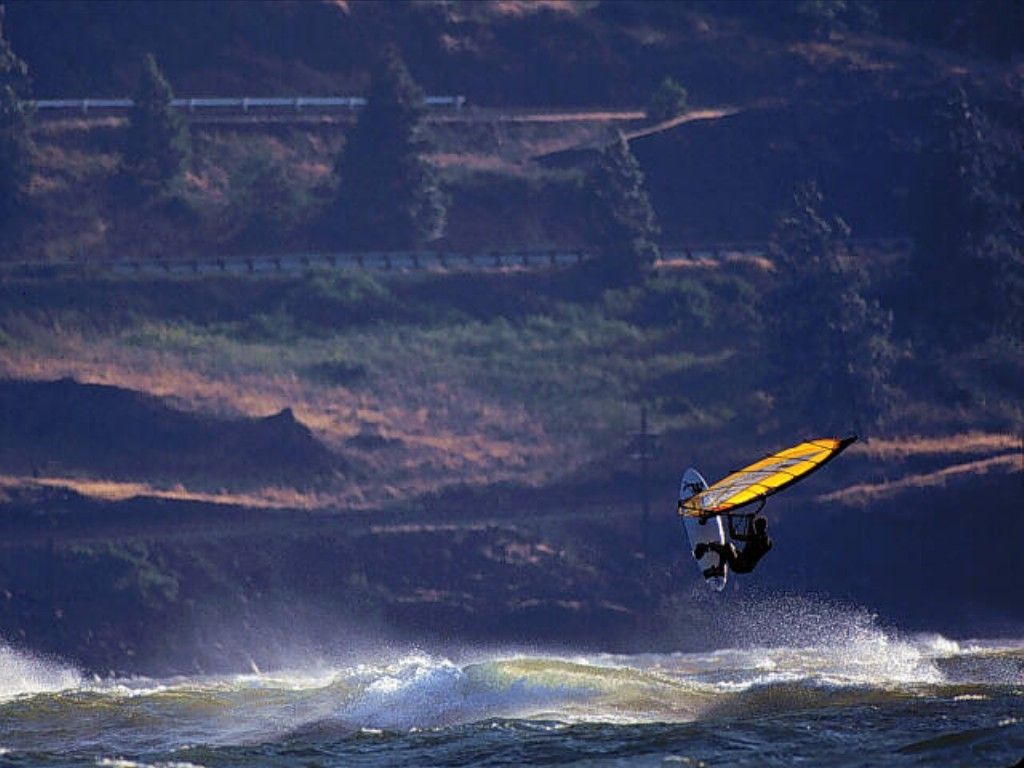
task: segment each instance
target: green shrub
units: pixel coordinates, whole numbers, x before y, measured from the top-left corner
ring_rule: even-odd
[[[666,77],[655,90],[649,100],[646,110],[648,118],[657,122],[668,120],[686,112],[688,108],[687,97],[688,99],[688,91],[671,77]]]
[[[341,325],[381,320],[394,315],[397,306],[393,295],[387,287],[369,275],[357,272],[347,274],[326,274],[316,275],[298,284],[290,290],[284,301],[283,311],[300,326],[328,331]]]
[[[704,285],[692,279],[658,277],[648,281],[645,285],[619,291],[606,291],[604,298],[605,307],[611,315],[645,327],[659,327],[668,326],[679,329],[708,329],[712,323],[712,295]]]
[[[295,228],[310,205],[309,200],[288,176],[282,163],[266,152],[256,153],[245,160],[231,180],[228,205],[224,218],[224,228],[230,238],[240,245],[261,250],[279,247],[288,243]]]

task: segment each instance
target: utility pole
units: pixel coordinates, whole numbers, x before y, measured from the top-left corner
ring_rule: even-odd
[[[649,478],[650,462],[653,456],[653,450],[657,435],[648,431],[647,406],[641,406],[640,432],[633,434],[631,458],[640,462],[639,483],[639,498],[641,510],[641,521],[642,549],[646,558],[650,555],[650,519]]]
[[[649,538],[648,534],[650,513],[649,496],[649,470],[650,454],[647,427],[647,409],[644,405],[641,410],[641,502],[644,550],[645,557],[649,554],[648,549]]]

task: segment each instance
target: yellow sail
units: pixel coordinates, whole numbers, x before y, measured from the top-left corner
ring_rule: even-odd
[[[740,470],[734,472],[688,499],[681,505],[680,514],[691,516],[702,517],[731,513],[747,505],[763,499],[801,479],[833,458],[857,439],[855,435],[844,438],[822,438],[806,441],[768,456]]]

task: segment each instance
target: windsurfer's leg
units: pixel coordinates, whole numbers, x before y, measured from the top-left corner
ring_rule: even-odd
[[[737,550],[732,542],[723,543],[713,542],[708,545],[708,549],[718,554],[720,561],[720,566],[728,565],[732,565],[738,556]]]
[[[725,575],[725,569],[726,565],[731,564],[735,561],[738,555],[734,545],[730,541],[724,544],[717,542],[704,543],[702,542],[696,546],[694,553],[695,557],[699,559],[709,551],[715,552],[719,558],[719,563],[704,569],[703,574],[705,578],[720,577]]]

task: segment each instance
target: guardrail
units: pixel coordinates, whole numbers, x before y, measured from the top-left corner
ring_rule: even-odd
[[[93,260],[82,259],[60,262],[22,263],[5,265],[5,271],[41,275],[84,271],[97,271],[120,275],[207,275],[218,274],[241,275],[261,275],[299,273],[311,270],[411,271],[422,270],[453,271],[485,271],[489,270],[562,268],[580,263],[589,257],[588,252],[567,249],[550,251],[458,253],[416,251],[402,252],[328,253],[303,253],[280,255],[234,256],[168,259],[115,259]]]
[[[568,248],[511,252],[496,251],[469,253],[431,251],[398,251],[327,253],[314,252],[274,255],[224,256],[165,259],[109,259],[95,260],[84,258],[61,262],[34,262],[0,263],[0,270],[9,274],[53,275],[86,270],[122,275],[209,275],[213,274],[260,275],[297,273],[312,270],[414,271],[418,270],[453,271],[521,270],[558,269],[580,264],[593,256],[588,250]],[[725,260],[731,258],[759,258],[768,255],[768,243],[747,241],[668,246],[662,248],[661,264],[683,261],[695,262]],[[873,248],[905,253],[911,245],[907,238],[873,238],[853,241],[852,248]]]
[[[173,107],[194,113],[198,110],[240,110],[245,113],[252,110],[285,109],[297,111],[308,110],[356,109],[366,106],[367,100],[363,97],[339,96],[335,97],[295,96],[291,97],[192,97],[172,99],[171,103]],[[87,115],[91,111],[121,111],[131,109],[135,102],[130,98],[84,98],[80,99],[41,99],[28,102],[38,110],[77,111]],[[426,96],[423,103],[430,108],[448,108],[459,110],[465,106],[467,97],[460,95],[450,96]]]

